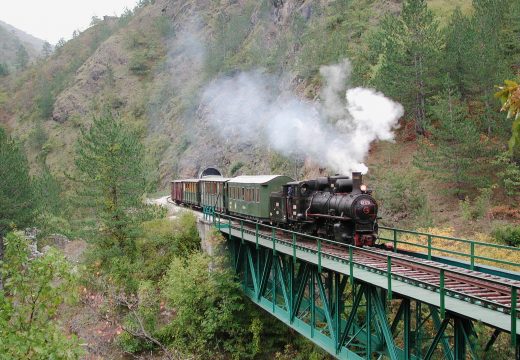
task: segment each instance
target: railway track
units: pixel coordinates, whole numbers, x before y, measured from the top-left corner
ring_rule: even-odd
[[[511,313],[511,286],[520,287],[520,282],[455,266],[449,265],[396,252],[377,248],[352,248],[352,259],[356,268],[362,268],[369,271],[387,275],[388,267],[390,262],[391,278],[413,284],[419,287],[438,292],[442,288],[446,296],[458,299],[506,313]],[[303,251],[320,252],[321,257],[348,262],[350,258],[348,247],[322,242],[319,250],[316,241],[297,237],[295,246]],[[231,228],[239,233],[242,231],[256,236],[256,230],[253,226],[241,225],[236,222],[232,222]],[[275,231],[276,243],[284,243],[289,246],[293,246],[293,239],[282,231]],[[270,232],[259,230],[258,237],[272,241],[273,234]],[[443,270],[445,284],[441,284],[441,270]]]

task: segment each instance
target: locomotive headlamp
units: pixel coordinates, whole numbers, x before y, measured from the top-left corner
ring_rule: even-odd
[[[360,189],[362,192],[366,192],[367,190],[367,186],[364,184],[363,183],[360,187]]]

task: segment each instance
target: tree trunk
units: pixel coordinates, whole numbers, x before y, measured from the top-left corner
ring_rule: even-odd
[[[424,111],[425,104],[424,85],[422,73],[422,64],[420,56],[416,54],[414,57],[414,65],[415,69],[416,85],[417,89],[416,92],[415,115],[415,129],[416,133],[420,135],[424,135],[425,131],[424,123],[425,121],[425,109]]]

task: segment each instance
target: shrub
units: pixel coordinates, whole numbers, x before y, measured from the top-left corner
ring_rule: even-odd
[[[155,288],[151,281],[142,281],[138,286],[137,296],[127,299],[122,299],[123,305],[129,308],[129,312],[125,317],[123,324],[123,328],[124,332],[118,337],[118,343],[124,351],[131,353],[137,353],[155,348],[155,344],[145,337],[147,335],[154,334],[157,329],[157,320],[159,313],[159,303]]]
[[[244,163],[240,161],[237,161],[232,164],[230,168],[230,175],[233,176],[244,166]]]
[[[253,339],[251,332],[258,333],[258,324],[249,325],[245,313],[245,308],[239,284],[235,282],[234,274],[222,264],[223,258],[211,257],[202,253],[198,252],[182,258],[175,256],[166,275],[163,285],[163,294],[171,308],[176,309],[176,315],[172,320],[161,332],[162,340],[182,352],[196,354],[204,358],[214,358],[223,352],[229,353],[238,358],[253,357],[258,346],[250,343]]]
[[[480,194],[475,198],[473,202],[467,197],[459,202],[459,206],[462,213],[462,218],[468,221],[480,219],[487,215],[490,207],[490,203],[492,194],[492,189],[488,188],[480,189]]]
[[[499,167],[499,171],[497,173],[499,180],[507,195],[513,196],[520,195],[520,166],[510,159],[511,157],[508,151],[497,156],[495,161],[493,163]]]
[[[136,75],[142,76],[147,74],[149,72],[150,68],[146,54],[142,51],[136,51],[132,56],[129,63],[129,69]]]
[[[420,224],[426,226],[431,220],[431,216],[426,195],[424,190],[421,186],[417,177],[412,173],[408,171],[396,172],[398,171],[390,171],[383,175],[379,182],[380,184],[375,195],[380,202],[382,216],[385,218],[391,217],[395,221],[399,221],[405,219],[409,219],[412,221],[419,220],[426,223]]]
[[[498,242],[517,247],[520,246],[520,226],[508,225],[504,225],[493,228],[492,235]]]
[[[4,289],[0,291],[0,348],[1,359],[76,359],[80,357],[81,353],[76,337],[64,334],[60,326],[56,323],[55,318],[62,302],[74,299],[76,279],[75,273],[63,255],[56,250],[52,249],[43,256],[31,259],[29,250],[28,241],[19,234],[11,233],[6,236],[5,258],[0,270],[0,274],[4,279]]]

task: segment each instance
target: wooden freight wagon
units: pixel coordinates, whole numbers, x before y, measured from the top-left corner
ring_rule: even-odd
[[[171,200],[177,204],[179,204],[183,203],[183,185],[182,180],[173,180],[175,181],[171,181]]]
[[[193,207],[200,207],[200,202],[201,198],[200,193],[200,179],[186,179],[181,181],[183,186],[182,190],[183,202],[185,204],[191,205]]]

